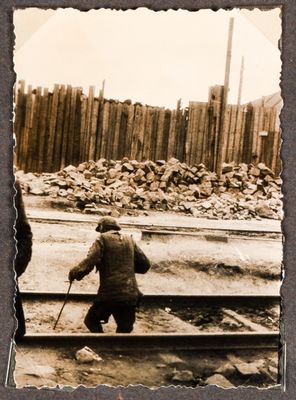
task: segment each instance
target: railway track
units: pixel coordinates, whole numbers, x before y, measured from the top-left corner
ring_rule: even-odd
[[[209,240],[217,238],[215,237],[241,238],[241,237],[253,239],[281,240],[282,236],[280,225],[271,226],[264,224],[257,224],[253,226],[247,222],[242,225],[238,225],[233,222],[228,226],[227,221],[212,221],[210,224],[196,220],[193,225],[183,221],[178,224],[167,224],[156,222],[150,222],[130,221],[122,219],[119,224],[125,229],[133,229],[141,231],[143,239],[159,239],[163,237],[178,238],[180,235],[193,238],[201,236]],[[74,223],[83,224],[96,224],[98,217],[94,216],[88,216],[79,214],[74,216],[66,213],[55,213],[47,216],[45,212],[33,213],[28,215],[30,221],[39,223],[56,224],[70,224]]]
[[[49,346],[53,347],[68,346],[90,346],[94,345],[98,348],[105,350],[115,350],[117,351],[141,349],[166,350],[174,351],[179,350],[226,350],[249,349],[279,349],[279,331],[273,332],[247,332],[243,333],[239,332],[209,333],[202,332],[197,334],[155,334],[97,334],[89,333],[85,334],[77,333],[46,333],[48,334],[34,333],[28,334],[23,338],[22,343],[34,346]]]
[[[88,345],[98,348],[118,351],[138,349],[168,350],[172,351],[181,350],[202,350],[269,349],[279,349],[279,332],[270,330],[262,326],[247,321],[246,331],[240,332],[229,331],[225,332],[205,332],[199,331],[192,333],[162,333],[118,334],[68,333],[63,332],[53,333],[28,333],[23,340],[23,344],[31,346],[41,346],[60,347]],[[224,307],[261,307],[280,306],[280,297],[276,295],[227,295],[176,295],[172,294],[158,295],[150,294],[143,296],[141,304],[143,308],[155,307],[165,309],[171,307],[175,309],[200,308],[214,309]],[[25,302],[33,301],[43,303],[48,301],[57,302],[63,302],[65,294],[61,292],[44,292],[22,291],[22,297]],[[93,300],[96,294],[92,293],[75,292],[69,294],[69,302],[88,302]]]
[[[237,307],[248,306],[252,307],[259,306],[271,306],[280,304],[280,295],[223,295],[216,294],[212,295],[205,294],[195,295],[173,294],[145,294],[141,299],[141,306],[147,306],[168,307],[172,305],[179,307],[183,306],[214,307],[228,307],[239,306]],[[57,292],[45,291],[41,292],[22,290],[22,298],[25,300],[46,301],[50,300],[55,301],[63,301],[65,297],[65,292]],[[96,296],[96,292],[91,293],[87,292],[70,292],[68,297],[69,301],[93,301]]]

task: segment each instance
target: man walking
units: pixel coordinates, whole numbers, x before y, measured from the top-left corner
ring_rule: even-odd
[[[86,275],[92,271],[95,266],[100,275],[100,285],[97,297],[87,314],[84,321],[86,326],[91,332],[98,333],[103,333],[101,322],[107,323],[112,314],[117,325],[116,333],[129,333],[133,330],[136,314],[136,308],[141,295],[136,280],[135,273],[146,273],[150,267],[150,263],[148,259],[142,251],[136,244],[131,236],[121,234],[121,228],[114,218],[109,217],[105,217],[100,220],[96,229],[101,234],[91,247],[86,258],[76,266],[71,269],[69,273],[69,281],[80,280]]]

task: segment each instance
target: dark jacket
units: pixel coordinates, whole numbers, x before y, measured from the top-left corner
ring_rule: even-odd
[[[16,218],[15,229],[15,233],[17,252],[14,265],[17,277],[21,276],[26,269],[29,262],[31,258],[32,252],[32,234],[30,225],[27,219],[25,211],[22,197],[22,193],[20,185],[17,180],[15,183],[16,190],[15,203],[16,212],[17,212]]]
[[[136,244],[131,236],[123,235],[118,231],[112,231],[101,234],[99,238],[92,245],[86,258],[69,272],[76,279],[81,279],[92,270],[95,266],[99,272],[100,276],[100,285],[98,293],[98,299],[106,301],[136,301],[140,294],[135,276],[135,273],[146,273],[150,267],[150,263],[148,259],[142,251]]]

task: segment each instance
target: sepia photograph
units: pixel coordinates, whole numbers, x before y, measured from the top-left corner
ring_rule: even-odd
[[[280,112],[283,105],[280,88],[281,68],[281,7],[219,9],[154,11],[144,8],[125,10],[99,9],[83,12],[73,8],[46,9],[32,8],[14,9],[13,18],[15,41],[13,59],[16,77],[14,88],[14,158],[16,223],[15,234],[17,252],[14,264],[16,280],[15,313],[17,324],[12,344],[6,384],[12,387],[59,388],[142,385],[151,388],[178,386],[195,388],[213,385],[224,388],[249,387],[281,389],[285,372],[281,345],[281,285],[283,274],[283,237],[281,227],[283,216]]]

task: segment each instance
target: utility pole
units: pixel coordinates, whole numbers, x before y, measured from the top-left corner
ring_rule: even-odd
[[[241,100],[242,88],[243,82],[244,66],[244,57],[243,55],[241,63],[240,78],[239,83],[238,96],[237,105],[240,106],[241,104]]]
[[[234,19],[235,18],[231,17],[229,23],[228,40],[226,61],[224,82],[223,97],[221,109],[220,132],[220,142],[218,148],[218,154],[216,170],[217,170],[218,176],[221,176],[222,170],[222,163],[224,162],[226,151],[225,128],[225,117],[227,108],[229,85],[230,70],[232,51],[232,43],[233,33]]]

